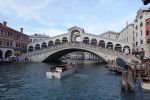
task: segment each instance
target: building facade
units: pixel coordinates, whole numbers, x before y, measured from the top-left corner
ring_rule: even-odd
[[[149,36],[149,32],[150,28],[149,25],[150,19],[149,21],[150,15],[150,9],[148,8],[143,8],[145,9],[141,9],[138,11],[134,21],[134,34],[135,42],[134,40],[135,44],[135,50],[139,50],[139,51],[143,48],[145,52],[145,56],[148,57],[150,57],[150,49]]]
[[[22,52],[26,52],[27,46],[29,42],[29,36],[23,33],[23,28],[20,28],[20,31],[18,31],[7,26],[7,22],[4,21],[3,23],[0,23],[0,59],[7,58],[7,57],[15,55],[15,56],[19,56]]]
[[[127,25],[129,24],[127,24],[125,28],[119,33],[119,40],[124,41],[122,42],[127,42],[132,45],[132,50],[134,50],[135,46],[134,39],[135,41],[134,36],[134,25],[132,24]]]
[[[104,33],[100,35],[100,36],[113,39],[119,39],[119,33],[111,31],[108,31]]]
[[[35,35],[30,35],[29,38],[30,42],[35,42],[47,39],[50,37],[44,34],[43,35],[41,34],[33,34]]]

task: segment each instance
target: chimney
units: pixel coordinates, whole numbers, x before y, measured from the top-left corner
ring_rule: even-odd
[[[3,21],[3,25],[6,26],[7,24],[7,22],[5,21]]]
[[[23,28],[20,28],[20,32],[23,33]]]

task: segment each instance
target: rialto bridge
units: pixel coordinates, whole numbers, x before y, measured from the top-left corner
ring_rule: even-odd
[[[80,51],[92,53],[95,55],[96,55],[105,61],[112,60],[113,60],[118,57],[131,58],[130,55],[132,50],[131,49],[131,45],[125,42],[124,42],[117,40],[100,36],[87,33],[82,28],[78,27],[74,26],[76,27],[69,28],[67,33],[46,39],[41,41],[35,42],[28,44],[28,53],[25,55],[23,56],[29,57],[34,61],[39,62],[46,61],[50,61],[57,60],[63,56],[71,52]],[[127,49],[128,52],[129,50],[129,54],[127,55],[123,52]]]

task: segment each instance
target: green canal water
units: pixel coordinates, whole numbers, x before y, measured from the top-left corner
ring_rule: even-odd
[[[120,84],[121,76],[112,73],[105,69],[105,64],[98,63],[94,62],[84,61],[77,61],[76,63],[77,69],[75,73],[69,76],[59,80],[57,79],[53,79],[51,80],[46,77],[45,73],[50,70],[51,67],[53,67],[59,63],[18,63],[14,64],[0,65],[0,100],[150,100],[150,92],[144,91],[138,93],[122,92],[120,86]]]

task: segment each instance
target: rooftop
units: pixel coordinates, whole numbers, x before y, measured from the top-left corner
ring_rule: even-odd
[[[30,37],[35,38],[49,38],[49,36],[47,35],[44,34],[46,33],[42,34],[38,34],[30,35]]]

